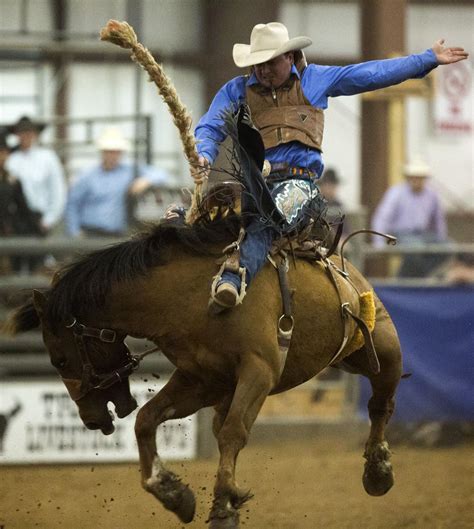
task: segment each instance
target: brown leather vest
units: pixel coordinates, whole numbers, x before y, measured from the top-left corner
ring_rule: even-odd
[[[266,149],[289,142],[297,141],[311,148],[321,151],[324,126],[324,114],[322,109],[313,107],[302,92],[300,80],[293,75],[286,84],[276,89],[268,89],[258,84],[246,87],[246,99],[251,111],[252,120],[260,132]]]

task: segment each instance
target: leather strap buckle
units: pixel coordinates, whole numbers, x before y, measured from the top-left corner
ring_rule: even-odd
[[[99,338],[102,342],[111,343],[115,342],[116,340],[116,332],[112,330],[108,329],[101,329],[100,331]]]

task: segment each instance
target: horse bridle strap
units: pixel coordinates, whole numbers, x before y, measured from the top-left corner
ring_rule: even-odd
[[[90,365],[88,366],[84,366],[83,377],[82,379],[72,379],[62,378],[63,382],[65,385],[72,400],[77,401],[87,395],[91,390],[96,389],[100,390],[105,389],[117,383],[121,382],[130,376],[134,370],[138,367],[139,361],[132,357],[131,360],[125,365],[101,378],[96,374],[91,372]],[[99,380],[97,384],[91,382],[93,376],[98,378]]]
[[[76,401],[80,399],[94,389],[105,389],[129,376],[139,363],[129,355],[129,362],[115,370],[106,374],[102,375],[97,374],[89,357],[84,338],[89,337],[97,339],[105,343],[114,343],[118,341],[117,334],[114,330],[103,328],[97,328],[86,326],[78,322],[76,318],[73,318],[72,322],[64,326],[72,330],[76,344],[82,363],[82,374],[81,379],[62,379],[72,399]]]
[[[100,329],[86,326],[78,322],[76,318],[74,318],[71,324],[66,324],[66,328],[70,328],[73,332],[75,336],[86,336],[96,338],[106,343],[113,343],[117,341],[117,333],[113,330],[104,328]]]
[[[71,323],[65,326],[73,331],[76,346],[81,358],[83,370],[81,379],[69,379],[61,377],[72,399],[76,401],[82,398],[92,390],[96,389],[101,390],[105,389],[128,378],[139,365],[141,361],[144,357],[159,349],[157,347],[139,354],[130,354],[126,345],[128,362],[112,371],[102,375],[95,372],[94,367],[89,357],[85,342],[83,337],[89,337],[101,340],[106,343],[114,343],[119,341],[123,341],[123,337],[119,339],[116,331],[110,329],[89,327],[78,322],[75,317]]]

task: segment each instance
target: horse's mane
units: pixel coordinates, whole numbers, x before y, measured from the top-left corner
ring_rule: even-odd
[[[0,331],[2,334],[13,335],[31,330],[37,328],[40,323],[39,317],[32,301],[27,301],[12,313],[1,327]]]
[[[185,250],[195,254],[209,254],[213,252],[212,245],[221,244],[237,236],[240,224],[237,216],[212,222],[206,221],[190,225],[179,222],[164,221],[138,234],[131,239],[88,254],[60,269],[52,286],[47,295],[48,300],[46,316],[50,322],[62,322],[71,315],[80,318],[92,308],[99,308],[103,306],[112,284],[131,280],[146,273],[150,268],[164,264],[166,259],[165,247],[173,243],[178,244]]]

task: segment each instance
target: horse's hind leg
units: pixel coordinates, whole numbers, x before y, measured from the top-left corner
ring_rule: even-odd
[[[369,437],[366,446],[364,456],[366,460],[363,477],[363,484],[367,493],[374,496],[379,496],[387,493],[393,485],[394,481],[392,466],[390,462],[390,451],[385,436],[385,428],[393,412],[395,404],[394,396],[401,376],[401,354],[399,340],[393,324],[389,316],[378,299],[377,323],[373,335],[374,343],[380,362],[380,373],[375,375],[368,368],[367,358],[364,348],[346,358],[344,362],[369,378],[373,393],[368,404],[368,408],[371,425]]]
[[[156,444],[156,431],[158,426],[166,420],[184,418],[204,407],[215,403],[208,402],[201,387],[182,375],[179,371],[175,372],[161,391],[141,408],[136,418],[135,429],[140,458],[142,486],[160,501],[166,509],[173,511],[183,522],[188,523],[193,520],[195,509],[195,502],[194,495],[190,488],[182,483],[174,473],[166,469],[158,454]]]
[[[274,384],[275,375],[267,364],[255,354],[243,360],[239,374],[239,379],[230,406],[224,401],[216,410],[216,417],[214,423],[214,432],[217,438],[220,454],[220,459],[214,491],[214,500],[209,519],[210,523],[209,529],[237,529],[239,525],[239,517],[238,510],[251,496],[250,492],[241,490],[235,482],[235,471],[237,456],[247,442],[250,430],[267,396]]]
[[[217,439],[220,431],[224,423],[231,405],[232,404],[233,394],[231,393],[225,396],[215,407],[215,413],[212,427],[215,438]]]

